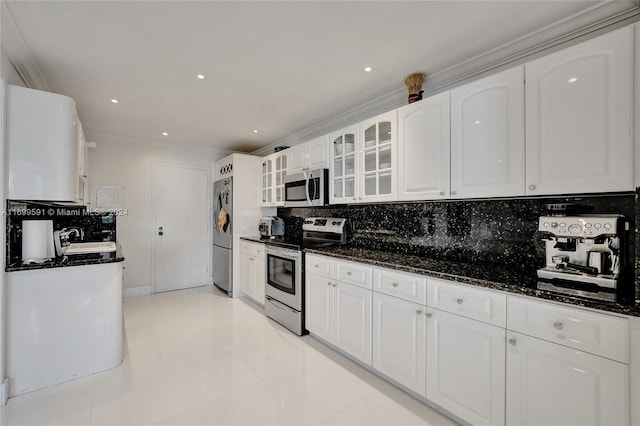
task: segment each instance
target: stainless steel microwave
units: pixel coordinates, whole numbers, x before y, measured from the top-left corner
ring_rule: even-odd
[[[328,205],[329,200],[328,193],[328,188],[329,184],[328,179],[328,169],[305,170],[301,173],[286,176],[284,180],[284,207],[298,207],[321,206]]]

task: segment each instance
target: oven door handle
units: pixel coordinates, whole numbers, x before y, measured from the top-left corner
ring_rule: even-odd
[[[294,309],[287,306],[268,296],[266,296],[266,298],[272,305],[281,310],[288,312],[296,313],[298,312]]]

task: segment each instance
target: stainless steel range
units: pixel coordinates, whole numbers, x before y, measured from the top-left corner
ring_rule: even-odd
[[[300,245],[290,242],[270,242],[266,248],[266,292],[265,311],[268,316],[298,335],[305,334],[304,321],[304,266],[303,247],[312,247],[342,244],[346,243],[345,223],[347,219],[339,218],[306,218],[303,224],[303,239]]]

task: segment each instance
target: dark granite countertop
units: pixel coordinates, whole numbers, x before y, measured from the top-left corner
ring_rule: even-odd
[[[244,236],[239,238],[241,239],[252,242],[281,247],[288,248],[296,250],[300,250],[303,246],[302,240],[292,240],[285,237],[267,238],[263,238],[259,236]]]
[[[123,254],[119,245],[117,243],[117,250],[114,252],[107,252],[87,254],[79,254],[59,257],[46,262],[40,263],[23,264],[22,262],[10,264],[5,269],[6,272],[10,272],[65,267],[81,266],[99,264],[121,262],[125,260]]]
[[[413,273],[423,274],[452,281],[523,295],[621,314],[635,316],[640,316],[640,304],[629,306],[617,303],[572,297],[533,288],[523,285],[518,278],[523,273],[517,269],[517,265],[504,265],[499,269],[494,265],[446,261],[411,255],[344,246],[322,247],[324,248],[305,249],[305,253],[323,255]]]

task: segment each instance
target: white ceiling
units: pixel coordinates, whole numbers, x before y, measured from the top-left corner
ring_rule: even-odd
[[[156,141],[195,144],[249,152],[403,87],[403,78],[414,72],[434,73],[595,5],[596,1],[381,1],[373,2],[351,1],[256,1],[6,1],[17,24],[51,91],[74,97],[86,133],[108,133]],[[362,71],[367,64],[374,68],[369,74]],[[195,77],[200,73],[207,77],[202,81]],[[118,98],[119,104],[110,103],[111,98]]]

